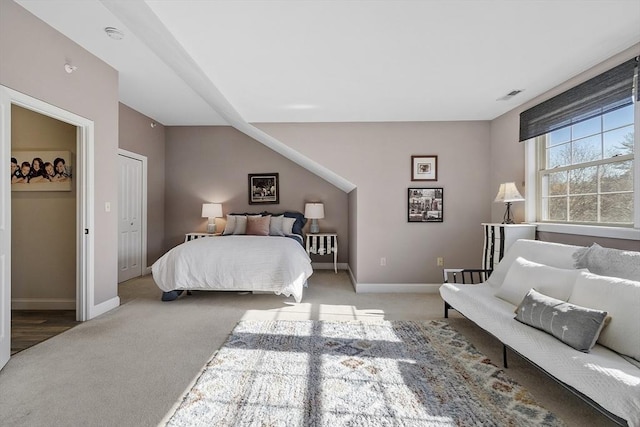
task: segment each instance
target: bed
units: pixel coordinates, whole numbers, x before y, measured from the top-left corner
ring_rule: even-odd
[[[264,213],[251,215],[232,214],[227,216],[227,226],[221,236],[196,239],[181,244],[168,251],[152,265],[152,272],[155,283],[163,292],[163,301],[169,301],[175,299],[185,290],[247,291],[254,292],[273,292],[278,295],[293,296],[296,302],[300,302],[306,282],[313,272],[310,258],[303,246],[302,226],[306,222],[300,213],[293,218],[284,217],[284,230],[278,228],[278,224],[283,222],[279,216]],[[256,235],[256,228],[251,225],[255,223],[261,223]]]

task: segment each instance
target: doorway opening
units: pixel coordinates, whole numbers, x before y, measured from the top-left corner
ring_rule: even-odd
[[[72,126],[75,132],[73,180],[76,192],[71,216],[75,223],[68,232],[72,241],[71,266],[73,272],[71,280],[72,298],[67,295],[60,297],[49,296],[40,301],[31,299],[30,303],[52,306],[70,304],[76,315],[76,321],[85,321],[100,314],[94,305],[94,267],[93,263],[94,239],[92,234],[94,218],[93,200],[94,186],[93,172],[94,161],[93,157],[94,123],[89,120],[4,86],[0,86],[0,146],[2,157],[0,188],[0,367],[4,366],[10,357],[11,339],[12,276],[12,248],[13,244],[12,227],[12,195],[9,168],[12,148],[12,110],[17,107],[54,119]],[[32,268],[40,268],[39,259],[32,259]],[[36,235],[28,235],[33,240],[38,240]],[[25,236],[15,236],[16,239],[25,238]],[[48,275],[43,275],[45,283]],[[50,196],[51,192],[42,192]],[[54,244],[52,251],[57,251]]]
[[[11,105],[11,237],[11,354],[15,353],[45,340],[71,327],[77,320],[76,287],[76,220],[77,190],[74,174],[78,127],[16,105]]]

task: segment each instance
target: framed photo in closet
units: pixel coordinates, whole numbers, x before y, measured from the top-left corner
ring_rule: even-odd
[[[12,151],[11,156],[11,191],[71,191],[73,187],[72,172],[73,168],[72,159],[72,153],[69,151],[58,151],[35,150],[31,151]]]

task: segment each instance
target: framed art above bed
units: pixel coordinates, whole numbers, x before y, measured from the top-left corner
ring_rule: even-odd
[[[262,173],[260,174],[249,174],[248,179],[249,205],[257,204],[279,204],[279,173]]]

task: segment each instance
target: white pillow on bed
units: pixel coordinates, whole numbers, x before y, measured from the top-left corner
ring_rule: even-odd
[[[235,235],[242,235],[246,234],[247,218],[247,217],[243,215],[241,216],[236,216],[236,220],[235,227],[233,233]]]
[[[296,219],[297,218],[283,217],[283,221],[282,230],[285,236],[293,234],[293,227],[295,223]]]
[[[227,215],[227,220],[225,228],[223,232],[223,235],[229,235],[234,234],[234,232],[236,225],[236,220],[237,216],[235,215]]]
[[[279,216],[273,216],[271,217],[270,228],[269,234],[272,236],[283,236],[285,235],[283,229],[283,219],[286,218],[282,215],[277,215]]]

